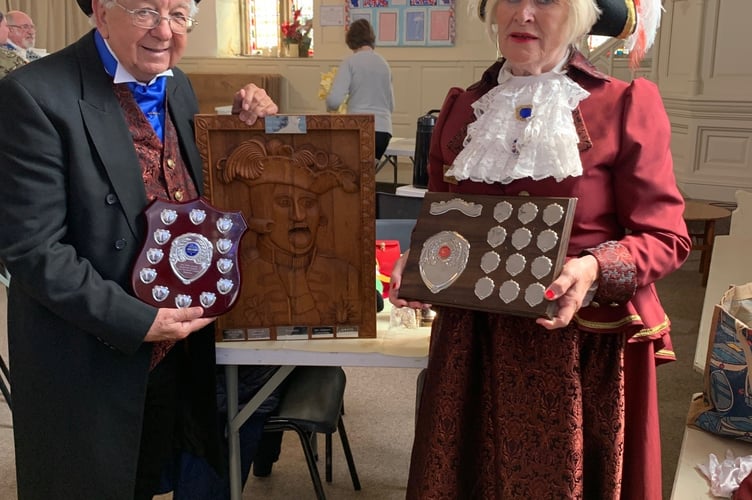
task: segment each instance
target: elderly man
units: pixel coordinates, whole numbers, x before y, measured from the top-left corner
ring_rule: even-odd
[[[25,64],[27,62],[14,51],[8,48],[7,42],[9,33],[9,29],[7,24],[7,20],[2,12],[0,12],[0,79],[6,75],[11,71]],[[3,267],[0,263],[0,271],[2,271]]]
[[[19,500],[50,499],[149,499],[161,491],[159,482],[179,453],[201,457],[217,467],[221,462],[216,406],[214,332],[201,307],[152,307],[134,297],[130,284],[131,266],[146,236],[143,210],[154,199],[185,201],[198,197],[203,189],[202,162],[194,140],[193,117],[198,111],[197,99],[185,74],[176,67],[186,47],[197,9],[196,0],[77,0],[96,28],[65,49],[16,70],[0,81],[0,249],[0,255],[14,278],[8,296],[8,328],[13,390],[14,430]],[[245,124],[277,111],[277,107],[262,89],[250,84],[236,93],[232,109]]]
[[[35,50],[36,36],[36,28],[30,16],[24,12],[15,10],[17,11],[10,11],[6,14],[9,31],[8,39],[6,42],[6,47],[14,51],[27,62],[33,60],[40,58],[40,54]]]

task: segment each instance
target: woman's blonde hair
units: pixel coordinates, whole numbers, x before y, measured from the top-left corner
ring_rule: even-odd
[[[589,33],[592,27],[596,22],[601,13],[596,0],[553,0],[560,2],[567,2],[569,5],[569,14],[567,20],[567,27],[569,34],[568,43],[573,44]],[[495,19],[495,11],[499,3],[507,0],[490,0],[485,10],[485,22],[488,35],[492,41],[496,42],[498,29]]]

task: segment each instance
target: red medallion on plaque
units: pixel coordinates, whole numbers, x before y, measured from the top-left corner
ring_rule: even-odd
[[[204,199],[200,198],[183,204],[156,199],[145,210],[147,225],[147,237],[134,265],[132,276],[132,285],[136,296],[143,301],[156,307],[182,308],[201,305],[205,310],[204,316],[217,316],[226,312],[233,306],[240,289],[240,267],[237,262],[241,238],[248,228],[241,212],[219,211]]]

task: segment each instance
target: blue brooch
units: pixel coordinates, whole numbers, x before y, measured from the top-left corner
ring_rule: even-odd
[[[515,117],[519,120],[523,121],[527,121],[532,115],[532,105],[526,104],[528,105],[522,105],[517,107]]]

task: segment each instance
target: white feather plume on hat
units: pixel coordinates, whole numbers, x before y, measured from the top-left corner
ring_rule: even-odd
[[[660,0],[631,0],[634,2],[637,14],[637,26],[635,31],[626,40],[625,46],[630,52],[630,63],[633,68],[637,67],[644,56],[653,45],[660,23],[661,16],[663,8]]]

